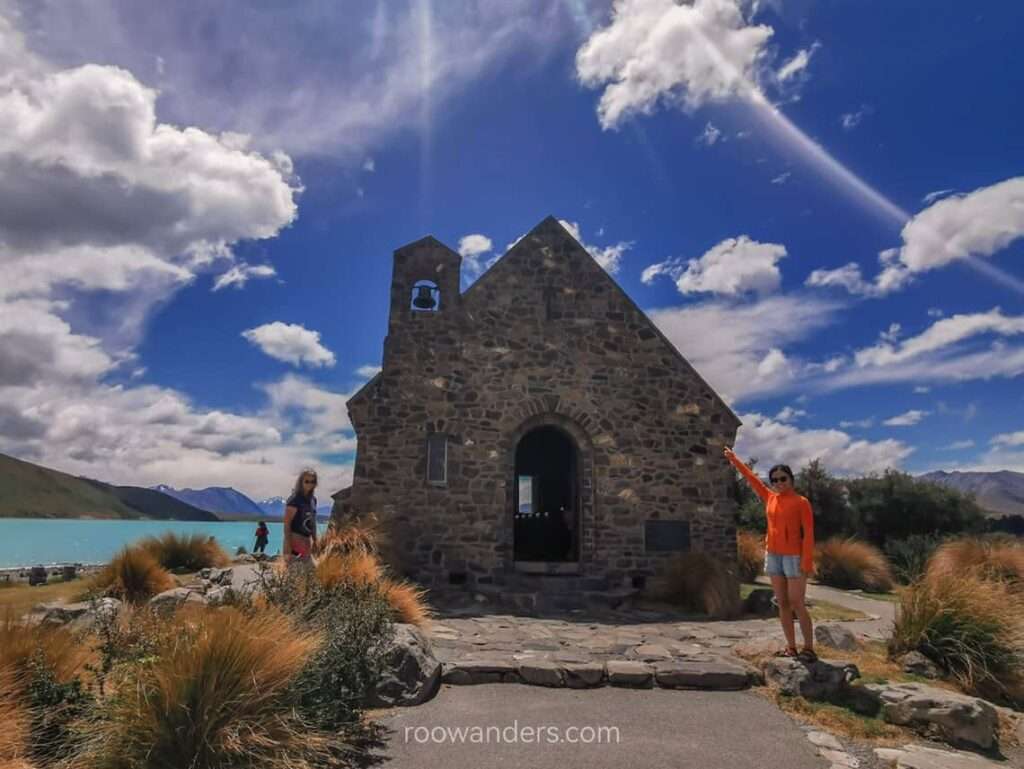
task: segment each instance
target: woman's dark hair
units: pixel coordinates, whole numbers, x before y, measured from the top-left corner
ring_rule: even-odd
[[[795,479],[794,474],[788,465],[784,464],[777,464],[770,469],[768,475],[770,481],[775,472],[781,470],[787,474],[792,483]]]
[[[265,526],[265,522],[261,520],[261,521],[258,522],[259,527],[260,526]]]

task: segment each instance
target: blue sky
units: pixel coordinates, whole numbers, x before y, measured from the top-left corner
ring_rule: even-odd
[[[67,471],[124,483],[234,486],[257,498],[284,493],[302,465],[318,466],[327,492],[348,484],[355,443],[343,403],[380,363],[393,249],[429,233],[463,253],[465,285],[549,213],[560,218],[743,418],[738,452],[799,465],[817,457],[839,474],[962,468],[1024,470],[1024,74],[1013,33],[1024,24],[1021,4],[701,0],[683,5],[661,0],[470,3],[451,1],[221,4],[201,10],[168,3],[0,1],[0,212],[0,259],[9,278],[0,288],[0,450]]]

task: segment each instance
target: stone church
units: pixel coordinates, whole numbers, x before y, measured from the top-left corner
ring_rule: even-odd
[[[389,523],[407,573],[426,586],[461,585],[481,590],[551,584],[553,577],[586,591],[637,588],[661,573],[668,558],[680,551],[704,551],[735,563],[734,503],[729,493],[732,471],[722,455],[722,444],[732,445],[740,422],[736,416],[608,274],[554,218],[548,217],[517,243],[464,293],[460,290],[461,255],[429,236],[394,251],[388,332],[384,342],[382,370],[347,402],[358,443],[352,486],[334,494],[336,520],[373,512]]]

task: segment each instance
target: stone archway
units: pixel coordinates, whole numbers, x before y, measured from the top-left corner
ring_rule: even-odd
[[[570,434],[551,424],[536,427],[525,433],[518,442],[515,453],[515,470],[513,528],[513,557],[515,562],[535,562],[552,563],[579,562],[580,464],[579,451]]]

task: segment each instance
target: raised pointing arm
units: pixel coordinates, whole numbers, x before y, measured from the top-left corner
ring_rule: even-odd
[[[725,446],[724,451],[724,455],[744,477],[752,489],[758,497],[765,501],[770,497],[772,493],[759,477],[729,448]]]

